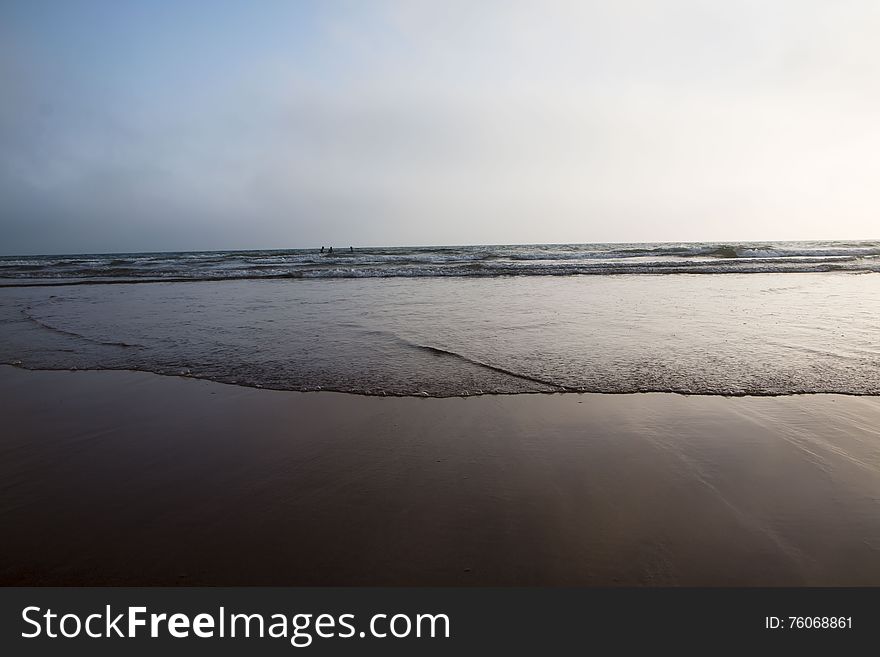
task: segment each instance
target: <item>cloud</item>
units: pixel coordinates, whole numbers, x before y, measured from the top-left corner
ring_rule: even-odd
[[[278,5],[157,41],[162,22],[135,29],[122,20],[115,48],[102,53],[109,61],[55,57],[66,35],[42,30],[35,15],[29,39],[7,41],[0,55],[0,146],[0,217],[12,251],[72,251],[310,246],[330,242],[363,244],[843,238],[871,237],[879,204],[871,175],[880,161],[880,131],[875,125],[880,93],[876,35],[880,19],[873,3],[625,2],[614,3],[435,2],[319,3],[305,17]]]

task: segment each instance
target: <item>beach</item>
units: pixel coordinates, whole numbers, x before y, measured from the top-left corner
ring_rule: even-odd
[[[324,392],[271,391],[182,377],[130,371],[33,371],[0,365],[0,405],[5,429],[0,440],[0,532],[3,536],[0,581],[5,585],[180,585],[835,586],[880,585],[880,398],[823,394],[776,397],[691,396],[675,394],[529,394],[419,399]]]
[[[87,649],[94,654],[272,653],[308,646],[320,653],[495,654],[578,652],[650,638],[685,652],[724,645],[794,654],[793,640],[845,654],[872,641],[874,589],[880,589],[880,137],[880,5],[867,3],[560,2],[236,2],[9,2],[0,3],[0,614],[0,656]]]

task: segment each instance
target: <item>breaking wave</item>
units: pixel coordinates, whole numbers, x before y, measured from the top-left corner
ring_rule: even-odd
[[[880,272],[880,241],[863,241],[857,242],[706,243],[646,244],[590,244],[495,246],[362,248],[321,253],[320,249],[53,256],[9,256],[0,258],[0,287],[39,285],[238,280],[242,279],[377,278],[413,277],[539,276],[675,274],[782,273],[844,271],[860,273]]]

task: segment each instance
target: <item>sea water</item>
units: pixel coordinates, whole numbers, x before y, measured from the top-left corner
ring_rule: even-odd
[[[14,257],[0,258],[0,362],[45,369],[136,369],[251,386],[301,391],[332,390],[378,395],[458,396],[494,393],[670,391],[689,394],[766,395],[825,392],[880,395],[880,242],[802,242],[798,243],[587,245],[356,249],[234,252]]]

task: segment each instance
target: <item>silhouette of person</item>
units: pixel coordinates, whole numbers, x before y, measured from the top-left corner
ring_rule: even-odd
[[[329,247],[329,253],[332,254],[333,252],[333,247],[331,247],[333,246]]]
[[[321,253],[324,253],[325,249],[325,248],[323,245],[320,250]]]
[[[350,246],[350,252],[354,253],[353,252],[353,248],[354,247]]]

